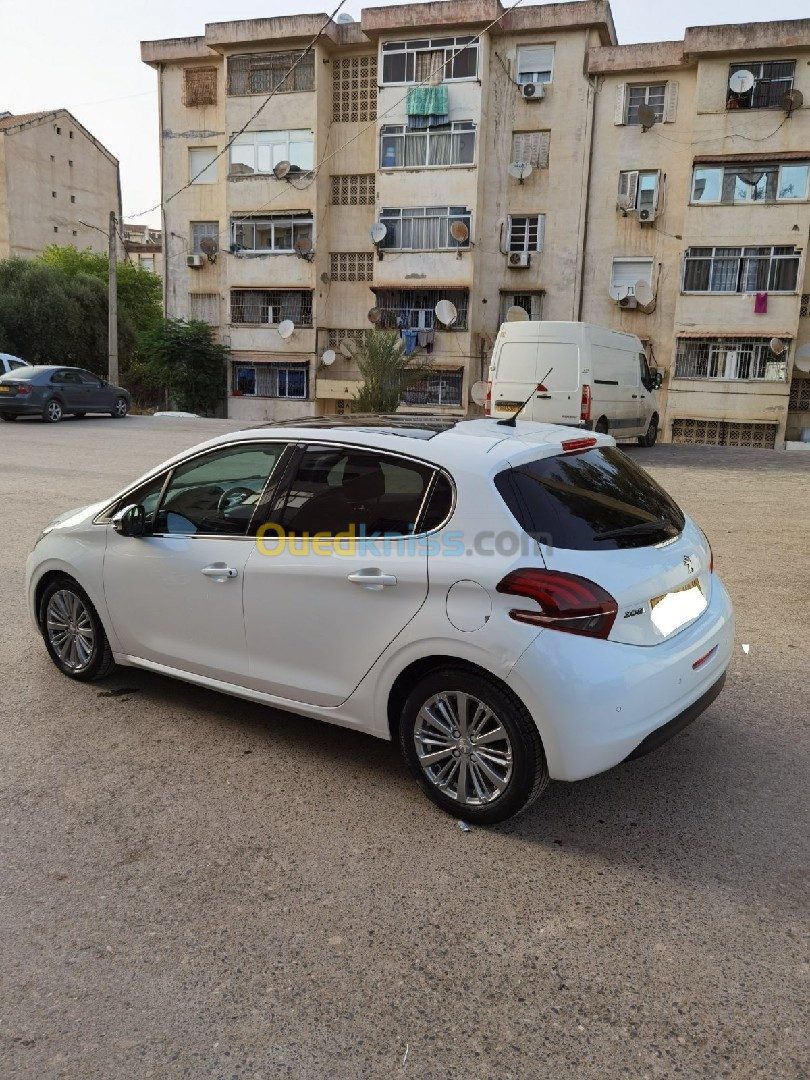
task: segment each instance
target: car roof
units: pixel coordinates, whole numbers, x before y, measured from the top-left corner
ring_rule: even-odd
[[[562,441],[586,437],[594,439],[596,445],[614,446],[613,438],[566,426],[517,420],[514,427],[505,425],[492,418],[462,419],[438,415],[382,415],[356,414],[343,417],[303,418],[264,425],[250,431],[250,436],[265,439],[290,438],[299,441],[349,443],[376,449],[408,454],[456,470],[463,469],[477,459],[479,464],[471,468],[480,470],[480,459],[486,456],[492,464],[556,454],[563,450]],[[244,440],[247,431],[238,431],[212,440],[211,445]]]

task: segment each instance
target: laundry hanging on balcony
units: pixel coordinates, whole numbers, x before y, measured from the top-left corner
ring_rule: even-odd
[[[768,294],[763,292],[759,292],[755,294],[754,313],[759,314],[763,314],[767,313],[768,307]]]
[[[436,86],[415,86],[408,89],[406,99],[406,110],[408,118],[408,127],[412,129],[421,129],[449,123],[449,105],[448,90],[446,84]]]

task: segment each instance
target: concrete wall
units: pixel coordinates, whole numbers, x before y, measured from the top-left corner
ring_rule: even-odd
[[[120,220],[120,206],[117,161],[105,152],[68,113],[57,113],[47,119],[0,131],[5,160],[5,196],[0,197],[0,257],[11,255],[30,257],[37,255],[50,243],[107,252],[107,236],[80,224],[80,219],[108,233],[110,212],[114,211]]]

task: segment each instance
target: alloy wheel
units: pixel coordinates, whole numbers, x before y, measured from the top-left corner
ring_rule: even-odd
[[[56,592],[49,598],[46,610],[46,628],[49,640],[61,663],[73,673],[86,669],[93,659],[95,648],[95,635],[92,620],[87,608],[80,597],[70,590],[64,589]]]
[[[467,806],[479,806],[491,803],[502,795],[510,783],[513,767],[513,749],[507,731],[492,709],[477,697],[458,691],[446,691],[433,696],[424,703],[417,716],[413,736],[418,759],[427,780],[447,797]]]
[[[60,402],[54,399],[48,402],[46,406],[47,417],[50,422],[58,422],[61,420],[63,411]]]
[[[128,407],[126,399],[122,397],[116,399],[114,406],[114,413],[116,417],[123,417],[127,415]]]

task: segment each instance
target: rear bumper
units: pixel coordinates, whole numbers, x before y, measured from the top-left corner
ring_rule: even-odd
[[[42,404],[32,404],[26,401],[12,397],[0,396],[0,412],[11,413],[19,415],[39,415],[42,410]]]
[[[691,626],[659,645],[646,647],[592,639],[547,629],[539,634],[515,665],[506,681],[531,712],[542,738],[551,778],[572,782],[608,770],[634,754],[654,749],[703,712],[720,692],[733,649],[734,623],[731,601],[720,580],[714,576],[709,607]]]

